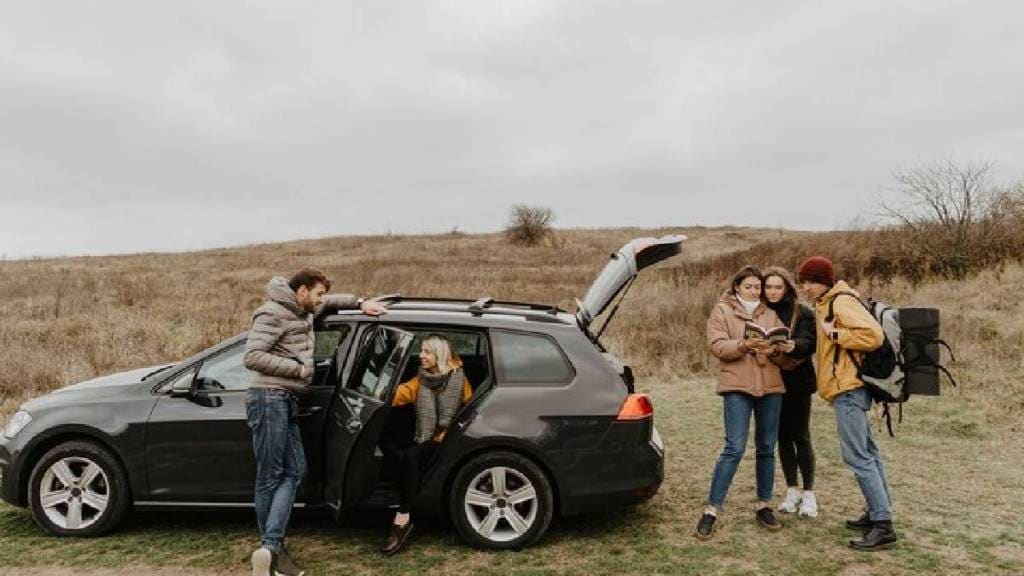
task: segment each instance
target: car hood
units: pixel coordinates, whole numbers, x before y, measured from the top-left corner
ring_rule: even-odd
[[[162,364],[143,368],[135,369],[96,378],[62,388],[56,391],[56,393],[96,388],[105,388],[123,386],[139,383],[144,376],[169,365]]]
[[[38,412],[61,406],[66,406],[70,403],[78,403],[101,402],[116,396],[120,396],[133,385],[139,384],[146,375],[166,366],[166,364],[143,368],[107,375],[65,387],[32,399],[23,404],[21,408],[31,412]]]

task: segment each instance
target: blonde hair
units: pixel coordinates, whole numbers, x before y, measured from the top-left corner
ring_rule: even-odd
[[[430,352],[435,356],[437,369],[439,374],[446,374],[452,371],[456,366],[457,357],[454,353],[448,340],[441,336],[435,334],[427,337],[421,344],[421,349]]]

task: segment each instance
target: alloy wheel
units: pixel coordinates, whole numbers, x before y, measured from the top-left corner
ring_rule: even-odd
[[[464,504],[464,513],[470,525],[482,537],[494,542],[508,542],[521,537],[529,531],[537,519],[538,508],[537,491],[527,477],[516,469],[503,466],[495,466],[483,470],[470,481],[465,493]]]
[[[70,456],[55,461],[44,473],[39,485],[39,502],[47,518],[58,527],[68,530],[81,530],[87,528],[96,522],[108,508],[111,495],[109,480],[100,465],[87,458],[78,456]]]

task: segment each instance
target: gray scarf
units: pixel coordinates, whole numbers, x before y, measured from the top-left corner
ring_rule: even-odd
[[[464,372],[460,367],[446,374],[429,374],[420,369],[418,376],[421,384],[419,388],[416,403],[416,433],[415,440],[417,444],[429,441],[435,436],[438,426],[447,429],[461,404],[462,391],[464,383]]]

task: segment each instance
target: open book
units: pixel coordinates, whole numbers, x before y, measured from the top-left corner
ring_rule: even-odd
[[[779,343],[787,341],[791,335],[788,328],[783,326],[767,329],[755,323],[749,321],[744,324],[744,335],[745,339],[761,338],[773,343]]]

